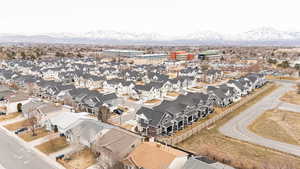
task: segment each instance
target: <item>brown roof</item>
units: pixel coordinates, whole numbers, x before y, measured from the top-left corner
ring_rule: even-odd
[[[130,162],[135,164],[136,166],[141,167],[148,169],[165,169],[171,164],[173,160],[177,157],[187,156],[187,154],[186,153],[163,145],[155,142],[145,142],[141,144],[128,156],[127,162]]]
[[[98,138],[95,144],[96,151],[100,151],[103,148],[107,149],[115,155],[121,158],[125,158],[128,154],[130,150],[131,149],[135,148],[136,144],[142,141],[142,137],[132,133],[119,128],[113,128],[106,132],[102,137]]]

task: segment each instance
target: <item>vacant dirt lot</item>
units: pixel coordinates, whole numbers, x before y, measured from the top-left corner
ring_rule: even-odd
[[[297,94],[297,91],[290,91],[288,92],[280,98],[281,101],[288,102],[288,103],[300,105],[300,94]]]
[[[56,152],[65,148],[69,146],[69,143],[67,141],[65,137],[59,137],[55,138],[37,146],[35,147],[39,150],[44,153],[48,155],[49,154]]]
[[[268,138],[279,141],[284,142],[291,144],[300,145],[300,115],[299,113],[282,110],[276,109],[274,110],[269,110],[267,111],[261,116],[252,124],[249,127],[249,129],[257,134],[262,136]]]
[[[227,137],[218,132],[218,128],[224,124],[232,118],[237,115],[241,112],[257,102],[261,99],[266,95],[270,93],[278,87],[274,86],[245,105],[234,112],[230,113],[222,119],[216,122],[214,126],[208,129],[203,129],[197,134],[178,144],[178,146],[201,155],[206,155],[211,158],[233,166],[237,168],[253,168],[262,169],[264,165],[271,163],[271,164],[276,166],[282,164],[286,164],[295,166],[300,169],[300,158],[290,155],[272,150],[267,148],[252,144]]]
[[[72,154],[69,159],[60,160],[59,163],[61,163],[65,168],[70,169],[85,169],[95,164],[96,162],[96,158],[94,154],[92,153],[90,149],[85,149],[81,151],[76,153]]]

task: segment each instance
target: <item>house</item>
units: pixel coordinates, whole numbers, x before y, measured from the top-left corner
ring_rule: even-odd
[[[178,96],[176,100],[172,101],[165,100],[159,105],[152,108],[142,107],[137,111],[136,116],[136,120],[138,124],[137,127],[138,131],[143,134],[149,136],[155,136],[160,135],[169,134],[182,129],[186,126],[198,120],[199,119],[204,118],[209,114],[213,112],[212,105],[213,104],[210,96],[202,93],[189,93],[186,95],[182,95]]]
[[[233,167],[229,166],[213,160],[208,159],[207,157],[201,156],[190,156],[185,163],[182,168],[183,169],[234,169]]]
[[[77,124],[81,122],[80,121],[84,119],[88,119],[87,114],[89,113],[78,113],[64,112],[66,113],[61,113],[53,117],[49,118],[49,123],[45,123],[46,125],[46,129],[50,130],[54,130],[57,129],[59,133],[64,134],[66,134],[67,131]]]
[[[29,102],[30,101],[29,96],[28,94],[22,92],[18,92],[16,93],[11,95],[6,98],[6,113],[13,113],[18,111],[17,106],[18,108],[18,104],[23,105]]]
[[[92,149],[96,155],[100,163],[109,167],[111,167],[118,162],[119,162],[125,158],[143,141],[142,137],[130,132],[129,131],[118,128],[113,128],[108,131],[101,137],[98,137],[92,147]]]
[[[85,146],[90,147],[94,144],[98,137],[99,138],[103,136],[103,135],[111,129],[115,127],[114,126],[92,119],[82,119],[82,120],[74,125],[69,129],[66,131],[65,135],[71,143],[78,143]]]
[[[168,90],[170,87],[171,86],[170,83],[166,82],[167,83],[157,82],[151,82],[144,85],[137,85],[132,89],[134,89],[134,93],[129,94],[134,97],[139,97],[137,98],[144,101],[156,99],[160,99],[167,95]]]
[[[188,154],[184,152],[166,146],[159,143],[153,142],[144,142],[139,145],[130,153],[126,159],[122,161],[126,169],[139,169],[143,168],[148,169],[181,169],[185,164],[186,163]]]
[[[214,97],[214,104],[217,106],[221,107],[225,107],[232,103],[230,96],[229,97],[227,93],[226,93],[220,88],[213,86],[208,86],[207,88],[207,92]]]

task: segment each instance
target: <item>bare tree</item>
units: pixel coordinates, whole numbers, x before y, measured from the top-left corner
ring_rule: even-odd
[[[32,133],[32,136],[36,136],[38,134],[36,134],[37,120],[35,117],[32,117],[28,119],[28,126],[30,126],[30,129]]]
[[[101,106],[99,109],[99,111],[97,116],[98,120],[102,121],[103,122],[107,122],[110,117],[111,117],[111,113],[108,107],[104,106]]]
[[[27,113],[27,122],[26,126],[29,126],[30,128],[31,133],[32,131],[32,136],[36,136],[36,130],[38,122],[37,118],[34,116],[34,108],[29,108],[28,112]]]

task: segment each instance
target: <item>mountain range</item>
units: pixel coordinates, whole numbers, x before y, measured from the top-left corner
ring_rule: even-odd
[[[287,31],[283,31],[272,28],[264,27],[244,32],[230,35],[211,31],[201,31],[187,34],[183,36],[168,36],[155,33],[135,33],[115,31],[106,31],[100,30],[83,33],[74,34],[68,33],[56,33],[34,34],[29,35],[21,34],[0,34],[0,43],[61,43],[84,44],[116,44],[123,45],[127,44],[138,45],[225,45],[260,46],[300,46],[300,32]]]

